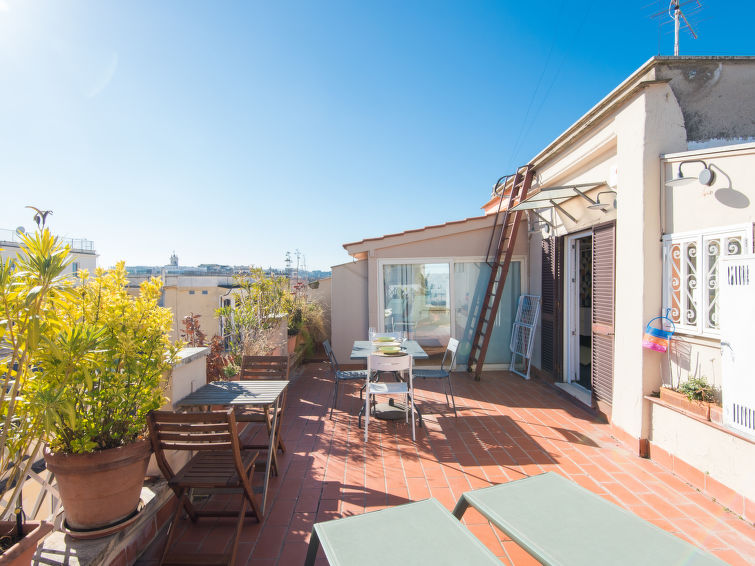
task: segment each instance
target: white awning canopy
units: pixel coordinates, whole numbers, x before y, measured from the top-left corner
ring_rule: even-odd
[[[518,211],[530,210],[534,212],[540,209],[553,207],[568,217],[573,221],[576,222],[573,216],[564,210],[560,205],[564,202],[573,198],[578,197],[584,198],[592,205],[597,205],[597,202],[585,194],[585,192],[606,184],[605,180],[599,182],[585,183],[544,188],[530,196],[509,210]]]

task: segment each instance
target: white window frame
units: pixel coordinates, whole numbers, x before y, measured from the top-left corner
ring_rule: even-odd
[[[411,264],[431,264],[446,263],[449,267],[449,306],[451,310],[450,325],[451,338],[461,339],[455,335],[455,315],[456,311],[454,269],[455,263],[479,263],[487,261],[484,256],[456,256],[454,257],[423,257],[401,258],[378,258],[377,263],[377,287],[378,319],[377,324],[378,332],[384,332],[384,312],[385,308],[384,291],[384,265]],[[528,260],[527,256],[514,254],[511,260],[520,262],[520,287],[522,295],[529,293]],[[510,364],[485,364],[486,369],[508,369]]]
[[[718,302],[718,278],[720,258],[752,253],[753,224],[747,223],[701,230],[667,234],[662,237],[663,251],[663,314],[668,313],[676,325],[676,331],[685,334],[720,339],[720,330],[717,321],[710,321],[710,311]],[[726,239],[741,238],[741,247],[737,253],[729,253],[726,245]],[[718,245],[720,253],[712,264],[704,246]],[[688,303],[696,312],[695,320],[686,319],[685,307]],[[679,246],[678,270],[674,264],[674,249]],[[678,295],[679,305],[674,305],[674,286],[679,286]],[[690,249],[690,257],[694,259],[694,267],[682,251]],[[716,293],[711,301],[704,289],[713,289]],[[683,285],[686,280],[691,281],[687,286]]]

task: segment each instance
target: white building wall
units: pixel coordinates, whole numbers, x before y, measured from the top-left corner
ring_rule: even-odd
[[[662,250],[660,239],[660,153],[686,148],[686,138],[681,111],[670,88],[665,83],[655,83],[646,88],[617,114],[616,121],[619,178],[616,244],[616,291],[614,380],[612,423],[636,438],[647,438],[650,420],[649,406],[643,397],[660,386],[660,354],[641,347],[645,324],[661,312]]]

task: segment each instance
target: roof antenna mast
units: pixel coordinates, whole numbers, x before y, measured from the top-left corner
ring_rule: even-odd
[[[697,39],[697,35],[682,11],[681,8],[680,0],[671,0],[669,7],[669,15],[674,22],[674,56],[679,56],[679,37],[680,25],[682,20],[689,30],[690,33],[694,39]],[[702,7],[699,0],[696,3],[698,8]]]

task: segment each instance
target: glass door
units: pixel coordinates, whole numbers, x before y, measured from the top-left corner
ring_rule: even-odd
[[[405,331],[409,340],[416,340],[429,356],[429,360],[417,360],[417,365],[439,365],[449,339],[451,318],[450,313],[450,269],[448,263],[418,263],[414,264],[383,264],[383,273],[384,330],[388,332]]]
[[[483,298],[489,281],[491,268],[486,262],[455,262],[454,267],[454,329],[456,338],[460,340],[456,361],[457,367],[465,366],[468,360]],[[511,354],[509,346],[513,321],[516,311],[518,299],[521,293],[521,261],[511,261],[501,300],[494,322],[494,327],[484,364],[510,364]]]

